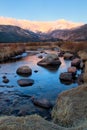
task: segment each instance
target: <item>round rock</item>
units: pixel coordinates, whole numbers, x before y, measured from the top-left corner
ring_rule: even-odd
[[[18,75],[24,76],[27,77],[25,76],[30,76],[32,73],[32,71],[30,67],[28,66],[22,66],[18,68],[16,72]]]

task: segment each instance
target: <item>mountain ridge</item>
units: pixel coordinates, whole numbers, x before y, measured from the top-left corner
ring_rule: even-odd
[[[55,38],[59,38],[63,40],[67,40],[76,41],[86,41],[87,39],[87,24],[83,25],[77,28],[72,29],[60,30],[54,30],[48,33],[49,36]]]
[[[54,21],[46,21],[48,22],[44,21],[46,22],[41,21],[37,21],[23,20],[19,20],[12,18],[0,17],[0,25],[9,25],[18,26],[24,29],[26,29],[34,32],[38,32],[38,31],[43,33],[47,32],[46,33],[50,31],[52,31],[58,29],[70,29],[78,27],[84,24],[82,23],[77,23],[69,21],[62,19]]]
[[[84,25],[83,25],[77,28],[71,29],[66,29],[62,30],[64,29],[50,31],[47,33],[43,33],[39,32],[35,33],[35,32],[29,30],[23,29],[17,26],[7,25],[0,25],[0,43],[3,42],[1,43],[6,42],[33,42],[48,41],[59,41],[63,40],[76,41],[87,41],[87,24],[86,24]]]
[[[31,31],[27,30],[25,30],[17,26],[7,25],[0,25],[0,42],[3,42],[1,43],[6,42],[24,42],[35,41],[39,41],[39,38],[37,34]]]

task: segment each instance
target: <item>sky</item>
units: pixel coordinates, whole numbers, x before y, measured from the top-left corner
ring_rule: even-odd
[[[75,22],[81,22],[86,23],[87,21],[87,0],[0,0],[0,16],[7,17],[9,17],[19,19],[24,19],[34,21],[53,21],[61,19],[63,19]]]

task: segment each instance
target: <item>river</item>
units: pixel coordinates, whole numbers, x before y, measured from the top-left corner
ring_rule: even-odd
[[[54,70],[50,70],[43,67],[37,65],[37,62],[41,60],[42,59],[38,58],[38,54],[32,55],[31,52],[26,52],[25,54],[24,52],[22,59],[19,60],[15,62],[12,62],[0,64],[0,91],[1,95],[4,95],[3,98],[2,102],[4,102],[4,99],[6,99],[6,94],[8,97],[11,102],[13,102],[6,106],[6,109],[8,109],[8,111],[11,111],[10,114],[9,114],[3,111],[1,111],[1,114],[11,115],[13,111],[13,116],[14,115],[17,115],[19,108],[22,108],[22,103],[19,99],[16,95],[15,97],[15,93],[21,95],[19,94],[27,95],[39,98],[39,99],[44,98],[48,99],[51,103],[55,104],[55,102],[58,96],[61,92],[65,91],[78,86],[78,83],[74,83],[67,85],[60,82],[59,76],[61,72],[66,72],[68,67],[70,67],[71,63],[71,61],[67,61],[62,58],[60,58],[60,59],[62,63],[58,69]],[[16,81],[24,77],[22,77],[16,74],[16,71],[18,67],[25,65],[29,66],[32,70],[32,75],[27,78],[29,78],[34,80],[34,84],[32,86],[24,87],[20,87]],[[40,109],[38,110],[38,107],[33,105],[34,106],[30,105],[29,113],[26,114],[36,113],[39,111],[38,113],[40,113],[43,111]],[[18,98],[19,102],[21,102],[21,107],[17,107],[16,103],[15,106],[16,113],[15,111],[14,111],[9,110],[11,106],[13,108],[12,104],[15,99],[17,100]],[[10,83],[6,84],[2,82],[3,78],[1,77],[6,76],[9,80],[9,82]],[[79,74],[81,73],[80,69],[78,72],[77,70],[77,74]],[[26,104],[26,102],[23,96],[23,101],[25,101],[25,103],[24,104]],[[33,71],[38,70],[38,72],[36,73]],[[13,94],[13,99],[11,99],[11,98]],[[43,56],[46,54],[42,54]],[[24,106],[23,104],[23,108],[24,108]],[[28,105],[28,100],[27,103]],[[55,51],[54,53],[56,53]],[[20,103],[18,104],[20,105]],[[32,104],[31,102],[30,104]],[[4,105],[3,107],[5,107]],[[33,113],[32,111],[33,109]],[[43,113],[42,115],[44,115]],[[52,51],[51,52],[52,54]]]

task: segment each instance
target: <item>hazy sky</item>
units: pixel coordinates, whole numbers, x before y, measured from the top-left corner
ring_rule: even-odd
[[[0,16],[16,18],[17,19],[24,19],[36,21],[53,21],[61,19],[64,19],[76,22],[82,22],[87,23],[87,0],[0,0]]]

